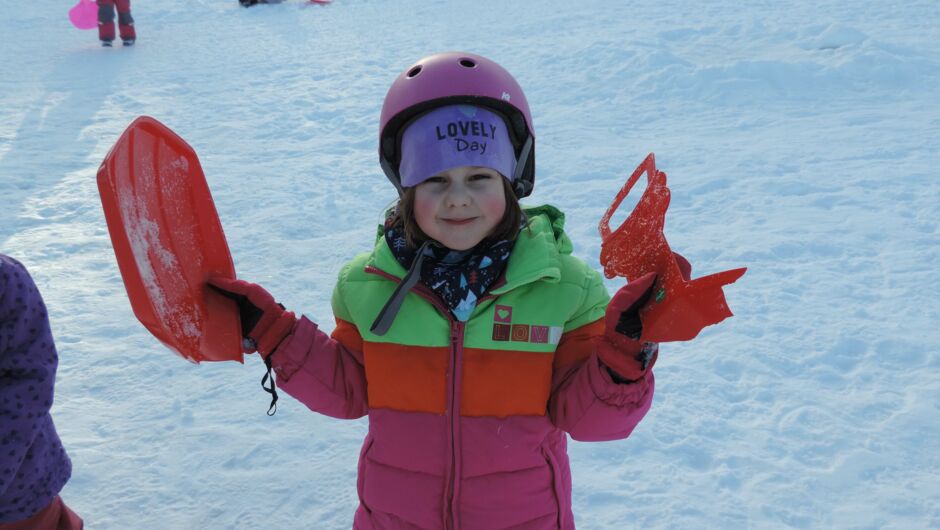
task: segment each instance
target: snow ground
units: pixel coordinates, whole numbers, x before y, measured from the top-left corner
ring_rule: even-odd
[[[324,8],[293,1],[245,10],[233,0],[155,0],[133,4],[140,39],[133,49],[98,48],[94,33],[71,29],[63,2],[5,2],[0,11],[0,250],[25,262],[45,295],[61,357],[54,416],[75,468],[63,496],[94,529],[348,529],[355,506],[355,462],[366,424],[320,417],[285,397],[275,418],[267,418],[260,361],[191,366],[158,344],[133,317],[114,259],[94,181],[97,166],[127,124],[141,113],[156,117],[184,136],[200,155],[240,276],[263,284],[286,305],[332,328],[329,294],[341,263],[368,247],[380,209],[395,197],[376,162],[375,137],[381,99],[394,76],[421,55],[458,48],[494,58],[514,73],[528,94],[538,136],[538,182],[530,203],[551,202],[566,211],[577,254],[596,266],[600,244],[596,223],[629,172],[652,150],[669,177],[674,199],[667,220],[668,240],[695,264],[695,276],[746,265],[749,273],[726,291],[736,316],[689,343],[665,345],[657,369],[657,394],[652,411],[626,442],[572,445],[575,513],[580,528],[940,528],[940,289],[936,280],[940,250],[940,11],[935,1],[640,2],[339,0]]]

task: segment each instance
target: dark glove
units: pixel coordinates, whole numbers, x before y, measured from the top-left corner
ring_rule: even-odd
[[[605,316],[605,333],[598,338],[596,345],[598,356],[605,365],[612,370],[618,382],[639,380],[654,364],[658,355],[658,343],[642,343],[638,340],[642,330],[642,324],[638,312],[651,298],[657,274],[651,272],[631,282],[616,293],[608,305]]]
[[[265,360],[292,330],[296,320],[294,313],[288,311],[274,300],[273,296],[259,285],[244,281],[218,277],[209,278],[208,285],[223,295],[232,299],[238,304],[243,338],[243,346],[246,353],[259,352]]]
[[[612,306],[616,311],[620,311],[620,315],[613,327],[619,333],[635,340],[640,338],[642,330],[642,323],[639,316],[639,310],[647,304],[652,295],[656,277],[655,273],[648,273],[632,282],[620,290],[614,297],[608,307],[608,319],[612,316],[609,312]],[[682,276],[687,282],[690,278],[691,272],[691,264],[680,254],[673,252],[675,260]],[[646,279],[652,275],[651,281]],[[641,293],[637,292],[646,289]]]

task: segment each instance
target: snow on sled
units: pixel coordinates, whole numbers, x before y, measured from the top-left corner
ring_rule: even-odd
[[[656,342],[683,341],[694,339],[704,327],[718,323],[732,315],[721,287],[734,282],[746,272],[746,268],[728,270],[692,280],[685,279],[663,233],[666,212],[670,201],[670,192],[666,184],[666,173],[656,170],[654,154],[650,153],[630,177],[602,218],[599,227],[602,243],[600,260],[606,277],[622,276],[632,281],[650,272],[657,273],[652,300],[640,312],[642,327],[640,340]],[[647,188],[626,220],[612,233],[609,224],[611,217],[643,173],[647,173]]]
[[[221,225],[196,153],[182,138],[154,118],[141,116],[131,123],[108,153],[98,170],[97,182],[107,224],[120,270],[135,316],[159,341],[191,362],[235,360],[243,362],[239,316],[234,302],[208,290],[206,280],[212,275],[235,278],[234,266]]]

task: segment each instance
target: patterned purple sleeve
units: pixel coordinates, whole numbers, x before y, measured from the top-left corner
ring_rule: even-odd
[[[0,255],[0,523],[25,519],[44,507],[56,496],[70,476],[71,464],[62,446],[49,413],[53,400],[54,382],[58,359],[43,300],[26,269],[14,259]]]

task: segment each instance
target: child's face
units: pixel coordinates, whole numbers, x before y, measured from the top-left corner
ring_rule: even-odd
[[[418,184],[415,189],[414,214],[418,225],[426,235],[453,250],[465,250],[470,249],[491,233],[502,219],[506,209],[506,202],[501,174],[492,169],[472,166],[463,166],[445,171]]]

